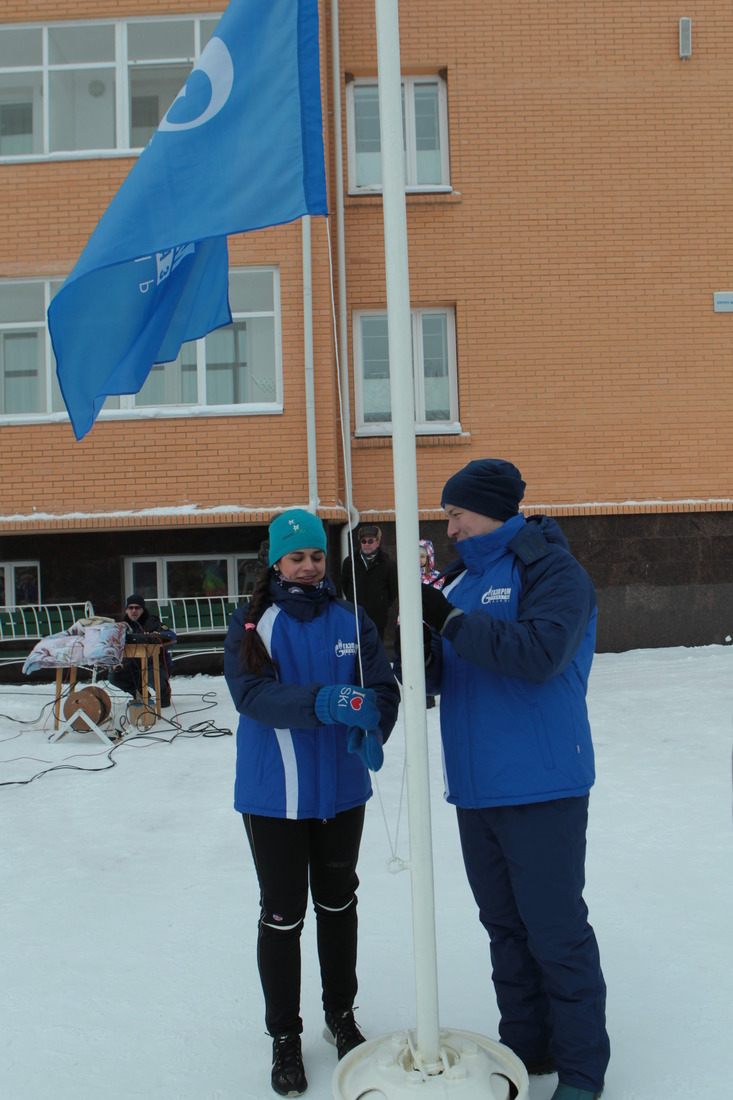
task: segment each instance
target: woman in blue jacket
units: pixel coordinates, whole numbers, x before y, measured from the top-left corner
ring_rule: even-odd
[[[269,569],[261,576],[247,608],[234,612],[226,640],[225,676],[239,714],[234,808],[242,814],[260,885],[258,964],[265,1000],[266,1027],[273,1040],[272,1089],[284,1096],[300,1095],[308,1087],[301,1052],[300,982],[300,936],[306,912],[309,884],[315,912],[326,1026],[323,1036],[336,1045],[339,1058],[364,1040],[352,1016],[356,989],[357,922],[356,869],[366,803],[372,792],[369,774],[383,764],[382,745],[393,729],[399,705],[399,689],[375,626],[362,611],[340,599],[326,571],[326,534],[321,520],[309,513],[294,508],[277,517],[269,527]]]
[[[501,1016],[499,1037],[523,1059],[530,1073],[558,1072],[559,1082],[552,1100],[598,1100],[610,1054],[605,1024],[606,989],[596,941],[583,897],[588,794],[596,776],[585,694],[595,645],[596,601],[592,581],[570,552],[557,523],[545,516],[526,518],[518,511],[526,483],[512,463],[488,459],[473,461],[447,481],[441,499],[461,561],[445,572],[444,590],[422,587],[424,620],[439,633],[427,675],[427,690],[441,693],[441,727],[447,799],[456,806],[466,873],[491,941],[492,975]]]

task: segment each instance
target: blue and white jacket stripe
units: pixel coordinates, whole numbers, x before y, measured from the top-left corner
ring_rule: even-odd
[[[596,599],[591,579],[571,554],[559,526],[547,516],[525,518],[521,513],[490,533],[459,541],[455,546],[462,561],[448,570],[443,594],[465,614],[447,620],[434,661],[427,671],[427,691],[439,694],[446,800],[465,809],[529,803],[587,794],[595,779],[594,756],[586,703],[587,684],[595,647]]]
[[[331,819],[335,814],[365,803],[372,794],[369,773],[358,755],[346,751],[347,727],[340,723],[323,726],[315,714],[315,697],[322,686],[337,683],[359,684],[356,623],[353,605],[337,598],[331,582],[326,599],[313,599],[314,593],[287,590],[273,582],[270,590],[273,601],[257,624],[258,632],[278,670],[267,666],[260,677],[246,672],[240,655],[246,613],[240,609],[232,615],[225,648],[225,676],[240,717],[237,735],[237,756],[234,807],[239,812],[291,819]],[[382,737],[385,742],[393,729],[399,706],[399,689],[374,624],[359,610],[359,628],[364,685],[376,691]]]

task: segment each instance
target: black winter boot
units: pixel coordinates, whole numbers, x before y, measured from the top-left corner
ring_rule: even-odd
[[[273,1038],[273,1060],[271,1080],[273,1090],[282,1096],[289,1097],[299,1096],[305,1092],[308,1086],[303,1064],[300,1035],[296,1034],[284,1034]]]
[[[323,1033],[325,1039],[337,1047],[338,1059],[340,1060],[352,1049],[366,1041],[355,1022],[352,1010],[341,1013],[325,1012],[326,1027]]]

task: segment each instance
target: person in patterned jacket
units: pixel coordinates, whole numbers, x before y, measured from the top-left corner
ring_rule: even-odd
[[[439,589],[443,588],[445,581],[441,574],[435,567],[435,556],[434,547],[432,541],[427,539],[419,539],[420,557],[421,583],[426,584],[430,584]]]

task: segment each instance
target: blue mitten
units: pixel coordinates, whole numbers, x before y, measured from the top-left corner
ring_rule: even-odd
[[[355,726],[365,730],[378,727],[380,716],[376,701],[376,695],[373,689],[344,684],[337,684],[322,687],[315,698],[315,712],[319,720],[325,725],[335,722],[342,723],[350,727]]]
[[[384,758],[381,735],[379,729],[363,731],[357,727],[353,727],[348,730],[347,739],[347,748],[349,752],[356,752],[369,770],[376,772],[381,768]]]

